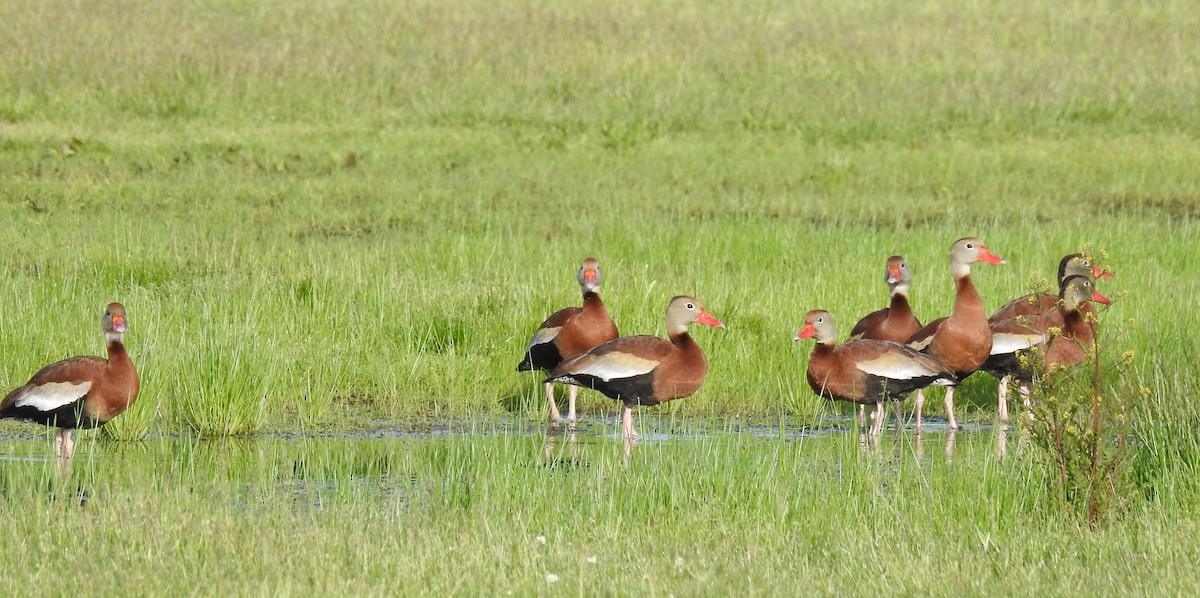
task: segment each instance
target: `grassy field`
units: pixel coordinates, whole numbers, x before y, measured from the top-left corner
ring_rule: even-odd
[[[688,451],[653,444],[616,487],[587,474],[582,485],[543,490],[543,474],[479,479],[509,501],[418,508],[336,501],[331,509],[277,508],[278,495],[217,501],[216,532],[202,529],[205,478],[181,463],[124,475],[118,458],[93,467],[96,519],[19,488],[45,487],[35,473],[12,474],[6,554],[33,550],[16,539],[37,536],[66,563],[129,537],[145,537],[166,511],[178,526],[145,542],[192,538],[197,546],[150,546],[160,560],[200,553],[202,578],[213,580],[247,543],[277,552],[300,543],[314,549],[212,587],[214,594],[268,578],[297,593],[336,586],[366,570],[356,589],[385,592],[386,569],[417,567],[406,582],[459,593],[594,592],[610,579],[629,580],[628,593],[698,592],[700,575],[728,581],[727,591],[832,593],[862,586],[892,593],[1154,591],[1153,571],[1175,588],[1196,588],[1194,548],[1177,540],[1196,528],[1197,484],[1200,373],[1189,366],[1200,321],[1194,240],[1200,226],[1200,17],[1190,2],[788,2],[379,2],[50,2],[0,4],[0,286],[0,384],[12,389],[50,360],[102,350],[98,321],[107,302],[121,300],[129,310],[128,344],[144,381],[140,401],[107,429],[118,440],[369,429],[445,419],[538,421],[545,415],[537,377],[513,372],[532,330],[553,310],[579,301],[573,273],[581,257],[597,256],[606,272],[603,295],[622,333],[660,334],[667,300],[694,293],[729,329],[694,333],[710,357],[710,378],[695,396],[658,409],[669,418],[763,416],[803,422],[847,411],[817,400],[802,381],[809,346],[790,342],[807,309],[829,309],[843,328],[886,302],[883,259],[902,252],[915,274],[912,303],[923,321],[945,314],[953,304],[946,252],[959,236],[979,236],[1009,264],[976,268],[974,278],[989,310],[1026,291],[1031,271],[1050,275],[1060,257],[1088,242],[1107,251],[1117,275],[1102,292],[1130,291],[1102,315],[1107,324],[1137,322],[1109,350],[1134,352],[1134,382],[1152,392],[1138,403],[1138,494],[1127,517],[1090,536],[1040,501],[1041,466],[966,455],[905,487],[892,512],[872,465],[850,465],[848,477],[812,476],[789,447],[717,441],[687,466]],[[735,518],[729,510],[759,495],[712,502],[705,471],[733,467],[737,488],[754,486],[761,461],[777,472],[762,507]],[[579,572],[588,550],[608,565],[555,587],[528,585],[553,535]],[[437,479],[478,467],[475,442],[431,444],[463,461],[424,461],[396,446],[368,449],[415,461]],[[968,421],[992,420],[995,383],[979,375],[956,395]],[[520,533],[491,524],[527,501],[521,491],[555,503]],[[510,556],[522,578],[454,579],[454,561],[434,558],[452,547],[470,552],[465,570],[503,571]],[[992,493],[1014,505],[995,527],[970,526]],[[325,578],[292,579],[325,551],[349,551]],[[583,417],[610,425],[615,403],[583,392]],[[650,486],[682,494],[623,512],[613,504],[642,498]],[[104,442],[98,452],[137,451],[141,443]],[[905,527],[880,523],[880,512],[913,517]],[[739,560],[748,542],[763,547],[754,565]],[[652,555],[658,575],[637,568],[635,555]],[[549,538],[541,548],[523,544],[536,527]],[[27,424],[4,422],[0,434],[28,434]],[[832,465],[860,461],[844,446]],[[142,581],[170,584],[154,566]],[[1000,545],[962,530],[992,530]],[[63,592],[94,577],[62,578]],[[730,546],[699,558],[694,546]],[[644,531],[627,539],[616,534],[625,524]],[[361,548],[382,541],[388,550],[375,556]],[[943,555],[961,569],[941,572]],[[96,587],[122,588],[117,576]]]
[[[11,490],[0,503],[8,574],[0,582],[5,593],[69,594],[86,582],[89,593],[132,592],[145,595],[212,594],[507,594],[841,595],[862,592],[935,595],[1037,593],[1046,595],[1191,593],[1200,586],[1194,573],[1196,519],[1193,507],[1140,502],[1130,516],[1092,533],[1080,528],[1046,499],[1047,472],[1026,459],[997,460],[988,434],[963,436],[950,463],[935,446],[924,459],[913,455],[911,440],[862,453],[853,434],[819,438],[770,438],[737,426],[662,428],[674,433],[673,440],[644,442],[627,461],[616,439],[582,437],[575,446],[559,435],[548,450],[540,434],[503,433],[492,423],[432,439],[397,435],[240,441],[154,441],[91,461],[65,481],[54,476],[52,464],[8,464],[0,479]],[[16,450],[35,455],[45,445],[26,441]]]

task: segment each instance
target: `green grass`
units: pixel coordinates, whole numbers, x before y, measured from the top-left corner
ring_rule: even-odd
[[[200,3],[20,2],[0,6],[0,216],[0,386],[13,389],[51,360],[101,352],[101,307],[116,299],[129,309],[127,341],[144,383],[139,401],[108,428],[116,439],[364,429],[445,418],[541,420],[545,409],[538,379],[512,371],[534,327],[554,310],[579,301],[572,273],[583,256],[598,257],[606,273],[603,297],[623,334],[661,334],[664,307],[673,294],[693,293],[730,328],[694,332],[710,359],[710,377],[696,395],[657,409],[667,418],[769,416],[808,422],[849,410],[817,400],[802,379],[810,346],[789,341],[808,309],[830,309],[842,330],[887,300],[879,269],[886,256],[902,252],[914,272],[912,304],[923,321],[945,314],[953,304],[946,252],[959,236],[977,235],[1010,264],[976,268],[974,279],[989,310],[1024,292],[1030,272],[1052,273],[1060,257],[1088,242],[1108,251],[1117,274],[1101,291],[1131,291],[1101,317],[1138,322],[1114,349],[1135,351],[1134,382],[1152,392],[1138,403],[1135,499],[1128,516],[1091,535],[1046,505],[1038,465],[987,461],[964,457],[905,487],[894,508],[878,494],[878,472],[865,466],[860,478],[814,475],[789,445],[702,443],[696,456],[668,445],[645,445],[634,477],[549,489],[514,457],[461,509],[449,481],[417,507],[338,498],[330,511],[278,509],[277,488],[253,499],[221,497],[216,529],[201,526],[210,474],[170,456],[141,478],[121,466],[142,444],[104,442],[86,480],[98,496],[83,512],[46,498],[41,474],[0,472],[13,510],[10,539],[41,537],[64,558],[117,551],[123,564],[160,554],[141,581],[164,592],[186,564],[218,594],[260,577],[296,594],[354,583],[360,591],[393,591],[391,574],[434,591],[469,593],[603,591],[602,580],[628,581],[631,592],[701,592],[701,579],[722,579],[731,593],[846,592],[863,586],[888,593],[1155,591],[1139,567],[1148,562],[1180,588],[1193,588],[1194,549],[1176,540],[1195,530],[1200,375],[1188,365],[1198,349],[1200,284],[1193,245],[1200,224],[1200,17],[1190,2],[807,2],[791,3],[686,2],[235,3],[212,0]],[[535,451],[515,440],[470,439],[438,442],[444,461],[407,456],[404,442],[365,448],[440,481],[482,466],[463,450]],[[958,393],[960,417],[977,422],[994,418],[994,382],[975,376]],[[555,504],[510,523],[506,492]],[[999,493],[1010,505],[1002,522],[981,526],[980,497]],[[609,425],[617,405],[585,391],[582,416]],[[277,555],[260,570],[230,569],[247,544]],[[230,479],[254,478],[281,461],[254,455]],[[324,554],[339,555],[326,577],[296,579]],[[99,588],[125,588],[116,568],[92,567]],[[907,526],[871,526],[881,513],[929,516]],[[552,588],[534,584],[561,561],[564,581]],[[4,421],[0,436],[32,435],[29,425]],[[623,515],[619,499],[654,501]],[[779,472],[768,484],[743,462]],[[842,446],[831,463],[854,463],[853,450]],[[481,566],[496,575],[480,580],[466,573]],[[539,532],[549,539],[541,549],[525,543]],[[466,551],[462,569],[444,555]],[[289,557],[281,547],[313,546]]]
[[[1031,592],[1076,596],[1079,592],[1155,593],[1162,588],[1153,575],[1168,575],[1172,589],[1184,594],[1200,586],[1190,565],[1197,555],[1188,530],[1195,530],[1194,509],[1181,522],[1154,508],[1095,532],[1061,518],[1044,491],[1051,473],[1020,457],[997,461],[988,434],[961,436],[951,463],[935,445],[924,458],[912,454],[912,438],[862,451],[852,435],[772,438],[773,423],[753,428],[660,424],[655,429],[671,439],[645,442],[627,460],[618,442],[583,432],[575,445],[559,435],[548,449],[543,435],[490,424],[468,426],[447,437],[381,436],[213,441],[161,440],[105,447],[101,456],[79,461],[71,479],[57,479],[49,463],[8,463],[2,475],[3,546],[13,573],[0,582],[8,594],[26,587],[22,572],[75,570],[88,562],[88,586],[99,592],[133,588],[153,594],[258,592],[308,593],[336,590],[385,595],[401,589],[431,593],[740,594],[841,594],[850,591],[935,594]],[[78,578],[55,574],[37,579],[40,592],[70,592]],[[17,446],[36,453],[39,443],[25,442]],[[795,433],[795,422],[782,422],[783,430]]]

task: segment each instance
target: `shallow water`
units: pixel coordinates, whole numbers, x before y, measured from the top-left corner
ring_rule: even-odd
[[[841,461],[854,459],[855,448],[887,460],[951,459],[957,444],[978,444],[993,439],[992,425],[972,425],[952,436],[943,420],[928,421],[920,438],[909,427],[898,432],[891,423],[876,443],[864,437],[850,419],[826,418],[816,422],[767,418],[712,418],[688,419],[667,416],[638,418],[639,440],[624,442],[616,419],[587,418],[573,426],[507,418],[416,422],[377,422],[375,427],[361,430],[266,433],[244,438],[209,439],[176,435],[155,435],[136,443],[105,441],[96,433],[81,434],[71,469],[82,502],[124,492],[132,486],[205,496],[236,508],[252,509],[267,505],[320,510],[331,504],[347,503],[405,510],[422,505],[468,500],[475,480],[482,476],[512,477],[518,485],[589,470],[644,466],[647,470],[695,462],[698,455],[707,455],[719,467],[729,467],[787,446],[785,458],[812,460],[814,471],[840,477]],[[28,425],[0,433],[0,496],[43,492],[48,479],[62,479],[53,456],[52,432]]]

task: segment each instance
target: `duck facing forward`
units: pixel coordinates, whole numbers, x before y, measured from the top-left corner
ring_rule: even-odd
[[[55,439],[56,455],[60,465],[69,465],[74,448],[73,429],[99,428],[124,411],[136,400],[139,390],[139,380],[133,363],[123,344],[123,337],[127,327],[125,308],[121,303],[108,304],[101,323],[107,348],[108,359],[92,356],[72,357],[46,366],[40,370],[24,385],[10,392],[0,404],[0,419],[19,419],[58,428]]]
[[[599,288],[603,279],[602,271],[594,258],[585,258],[577,272],[577,278],[582,294],[582,307],[568,307],[555,312],[540,325],[529,342],[523,359],[517,367],[517,371],[540,369],[549,373],[565,359],[579,354],[603,342],[617,338],[620,334],[599,295]],[[554,397],[553,384],[545,383],[545,388],[552,419],[559,422],[562,418]],[[574,422],[576,418],[575,407],[578,387],[570,386],[568,393],[568,422]]]

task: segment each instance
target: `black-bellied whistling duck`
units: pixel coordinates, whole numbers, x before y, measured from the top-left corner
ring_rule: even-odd
[[[820,396],[833,400],[876,405],[869,435],[876,436],[882,428],[883,414],[882,402],[890,399],[899,400],[912,391],[931,385],[949,385],[957,382],[954,373],[938,360],[897,342],[869,339],[852,339],[840,345],[836,344],[837,333],[833,318],[827,311],[813,310],[806,314],[804,326],[793,339],[815,338],[816,343],[808,365],[807,376],[810,387]]]
[[[569,307],[557,311],[541,324],[529,342],[523,361],[517,367],[517,371],[540,369],[548,373],[566,359],[579,354],[606,341],[617,338],[619,334],[598,293],[603,274],[594,258],[585,258],[577,272],[577,279],[582,292],[583,307]],[[552,419],[559,422],[562,418],[555,401],[553,384],[546,382],[545,387]],[[569,390],[568,422],[576,419],[575,405],[578,387],[572,385]]]
[[[954,242],[950,252],[950,271],[956,287],[956,295],[954,309],[951,315],[932,321],[908,339],[907,345],[924,353],[934,356],[954,372],[960,382],[979,368],[989,356],[991,347],[991,333],[981,299],[970,278],[971,264],[980,261],[995,264],[1004,264],[1004,260],[994,254],[978,239],[967,237]],[[953,407],[954,384],[947,388],[945,399],[946,416],[951,430],[958,429]],[[918,400],[916,411],[917,428],[921,425],[920,417],[922,405]]]
[[[127,409],[136,399],[139,389],[139,380],[133,364],[123,344],[123,335],[127,326],[124,306],[118,302],[107,306],[102,322],[108,358],[89,356],[72,357],[44,367],[25,384],[9,393],[0,405],[0,419],[10,418],[25,420],[58,428],[55,440],[57,458],[62,466],[70,463],[74,444],[71,431],[78,428],[86,429],[100,427]]]
[[[1089,276],[1095,278],[1113,278],[1113,272],[1102,270],[1080,253],[1073,253],[1063,257],[1059,264],[1057,281],[1060,294],[1041,293],[1031,294],[1020,297],[1009,302],[998,309],[989,317],[989,322],[996,322],[1024,315],[1039,314],[1049,314],[1054,318],[1060,313],[1058,309],[1060,297],[1067,279],[1073,276]]]
[[[1096,329],[1095,307],[1090,302],[1094,301],[1104,304],[1110,304],[1111,300],[1094,289],[1094,285],[1089,277],[1077,277],[1068,280],[1066,287],[1069,292],[1064,294],[1061,311],[1063,322],[1061,333],[1050,340],[1046,350],[1045,365],[1047,371],[1053,371],[1059,368],[1077,365],[1085,360],[1093,342]]]
[[[908,291],[912,275],[903,257],[896,255],[888,258],[885,267],[885,282],[889,285],[890,306],[871,313],[859,320],[851,330],[850,339],[856,338],[892,341],[903,344],[922,327],[919,321],[913,313],[908,301]],[[859,425],[863,425],[865,405],[859,405]],[[923,391],[918,388],[918,403],[923,403]]]
[[[564,361],[550,372],[547,383],[560,382],[594,389],[613,399],[622,401],[621,419],[625,438],[631,439],[637,436],[633,426],[632,405],[654,405],[691,395],[702,385],[707,373],[707,360],[700,346],[692,339],[687,328],[692,322],[724,329],[724,324],[708,313],[696,298],[685,296],[678,296],[672,299],[666,311],[665,323],[669,341],[655,336],[629,336],[611,340]]]
[[[1001,421],[1008,420],[1007,405],[1008,383],[1013,377],[1018,381],[1020,392],[1027,402],[1028,388],[1034,374],[1029,363],[1022,363],[1022,354],[1034,347],[1042,347],[1045,352],[1043,367],[1049,369],[1082,363],[1094,335],[1094,319],[1095,309],[1091,301],[1107,304],[1112,301],[1096,291],[1089,273],[1081,276],[1071,276],[1063,281],[1059,308],[1054,316],[1042,313],[1019,316],[991,323],[993,342],[991,354],[981,369],[1001,379],[998,390],[998,414]],[[1061,332],[1052,338],[1047,348],[1046,343],[1051,328],[1059,328]]]

